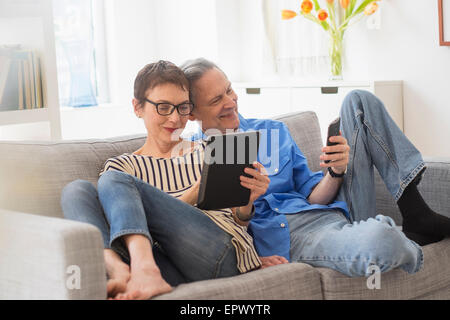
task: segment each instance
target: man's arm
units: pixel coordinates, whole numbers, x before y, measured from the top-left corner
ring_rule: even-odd
[[[328,172],[324,177],[313,189],[307,200],[312,204],[319,204],[326,205],[332,202],[335,198],[338,192],[344,178],[333,178]]]
[[[341,136],[335,136],[330,138],[330,142],[336,142],[339,144],[332,146],[328,146],[321,149],[325,153],[335,153],[333,154],[323,154],[320,156],[320,160],[332,160],[328,163],[321,162],[320,167],[331,167],[331,170],[337,174],[343,174],[346,170],[349,159],[349,151],[350,149],[345,138]],[[320,204],[325,205],[331,203],[335,198],[343,181],[343,177],[333,177],[327,172],[324,178],[313,189],[307,200],[312,204]]]

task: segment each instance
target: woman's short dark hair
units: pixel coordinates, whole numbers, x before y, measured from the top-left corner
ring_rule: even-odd
[[[147,90],[152,89],[159,85],[170,83],[179,86],[183,90],[189,91],[189,83],[183,71],[177,66],[171,62],[162,60],[157,62],[148,64],[139,71],[134,82],[134,98],[138,100],[141,105],[145,102]]]

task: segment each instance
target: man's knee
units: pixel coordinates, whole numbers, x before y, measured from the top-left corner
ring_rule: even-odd
[[[388,217],[384,217],[380,220],[378,216],[376,219],[369,219],[370,226],[367,231],[366,238],[364,242],[365,246],[364,249],[373,261],[383,261],[390,264],[398,261],[401,257],[404,251],[404,239],[401,234],[401,231],[396,228],[392,220]]]
[[[361,112],[364,105],[373,104],[372,102],[378,102],[374,105],[380,105],[380,101],[378,97],[371,92],[366,90],[356,89],[349,92],[344,98],[342,105],[342,111],[344,112],[350,109],[350,110],[354,111],[359,109]]]

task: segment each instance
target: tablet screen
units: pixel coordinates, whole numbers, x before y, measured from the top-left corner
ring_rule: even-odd
[[[220,209],[247,205],[250,194],[250,190],[240,185],[240,175],[249,176],[243,172],[246,167],[253,167],[252,163],[257,160],[259,141],[259,132],[255,131],[249,131],[247,132],[241,132],[209,136],[207,142],[203,164],[197,207],[201,209]]]

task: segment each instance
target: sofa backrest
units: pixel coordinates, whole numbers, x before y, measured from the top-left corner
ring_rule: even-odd
[[[145,134],[97,140],[93,139],[52,142],[33,141],[17,142],[12,141],[0,142],[0,208],[49,216],[62,217],[60,202],[61,191],[65,185],[74,180],[79,179],[87,180],[96,185],[99,173],[107,159],[121,154],[134,152],[145,143]],[[315,171],[320,170],[318,161],[322,146],[319,125],[315,112],[301,112],[279,117],[278,119],[286,123],[293,137],[307,158],[311,169]]]

